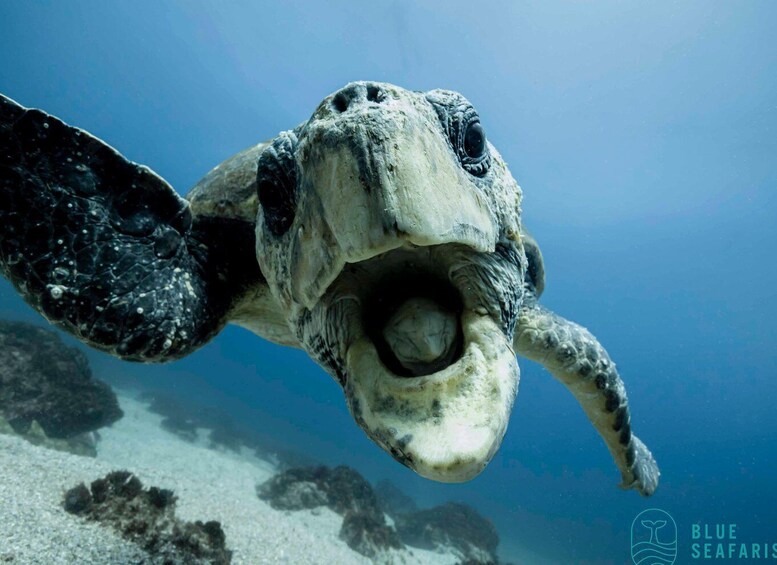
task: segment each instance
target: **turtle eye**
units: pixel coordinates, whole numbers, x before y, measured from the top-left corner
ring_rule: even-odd
[[[474,176],[483,176],[489,169],[491,161],[485,134],[478,115],[472,106],[457,107],[452,113],[450,121],[450,135],[451,141],[464,169]]]
[[[257,174],[257,196],[263,212],[265,225],[273,235],[280,237],[288,231],[294,221],[297,205],[297,180],[296,163],[294,154],[297,143],[297,139],[293,132],[283,132],[261,154],[258,161]]]
[[[467,126],[464,138],[464,150],[467,156],[472,159],[478,159],[483,156],[486,148],[485,139],[485,133],[480,123],[478,122],[472,122]]]
[[[426,98],[432,105],[436,112],[443,128],[449,139],[451,147],[466,171],[472,175],[478,177],[485,175],[490,168],[491,160],[485,133],[480,121],[478,114],[472,105],[461,95],[451,91],[435,90],[427,93]]]

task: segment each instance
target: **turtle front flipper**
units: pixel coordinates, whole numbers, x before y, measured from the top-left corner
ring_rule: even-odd
[[[51,321],[92,346],[129,360],[159,362],[182,357],[208,341],[226,322],[231,308],[246,292],[264,282],[255,259],[253,224],[228,218],[194,217],[187,202],[149,168],[130,162],[104,142],[41,111],[24,108],[0,94],[0,267],[25,300]]]
[[[543,365],[572,392],[606,444],[622,474],[622,488],[635,488],[644,496],[651,496],[657,487],[660,472],[650,450],[631,432],[630,415],[625,388],[614,364],[605,350],[588,330],[551,312],[538,304],[531,288],[527,292],[527,299],[520,312],[514,338],[514,346],[516,353]]]

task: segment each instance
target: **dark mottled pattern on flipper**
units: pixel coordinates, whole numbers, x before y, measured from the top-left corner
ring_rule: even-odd
[[[211,338],[225,324],[225,316],[236,295],[260,277],[254,256],[253,228],[244,221],[209,218],[193,219],[188,204],[162,179],[147,168],[128,161],[104,142],[39,110],[28,110],[0,95],[0,267],[28,303],[53,322],[93,346],[129,360],[163,361],[184,356]]]
[[[520,312],[515,334],[514,345],[516,353],[542,364],[573,393],[605,442],[622,474],[622,487],[634,488],[647,497],[652,494],[658,486],[659,471],[653,456],[643,443],[631,432],[630,414],[625,387],[614,364],[605,350],[588,330],[559,316],[537,304],[536,297],[529,286],[526,295],[526,299]]]

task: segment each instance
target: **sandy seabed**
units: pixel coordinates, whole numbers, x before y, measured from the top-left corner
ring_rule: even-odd
[[[327,508],[295,512],[276,511],[255,495],[255,486],[278,472],[273,465],[256,457],[219,451],[184,441],[161,428],[161,417],[148,411],[145,405],[127,393],[119,393],[119,402],[126,415],[111,427],[101,430],[97,458],[82,457],[35,446],[18,437],[0,435],[0,564],[25,565],[116,565],[148,563],[148,554],[107,527],[67,514],[62,507],[63,492],[81,482],[88,483],[114,470],[125,469],[137,475],[144,485],[172,489],[178,497],[176,514],[184,520],[219,520],[226,534],[227,546],[234,551],[233,564],[249,565],[272,564],[370,564],[370,560],[352,550],[338,538],[342,517]],[[444,565],[458,562],[453,554],[414,549],[392,552],[382,563]]]

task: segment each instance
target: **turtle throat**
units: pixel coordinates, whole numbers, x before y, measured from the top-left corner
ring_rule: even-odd
[[[424,269],[413,263],[382,278],[366,298],[362,312],[362,322],[368,336],[374,343],[379,356],[384,365],[398,377],[417,377],[435,373],[448,367],[459,359],[463,350],[463,335],[461,324],[462,303],[458,292],[448,280]]]

